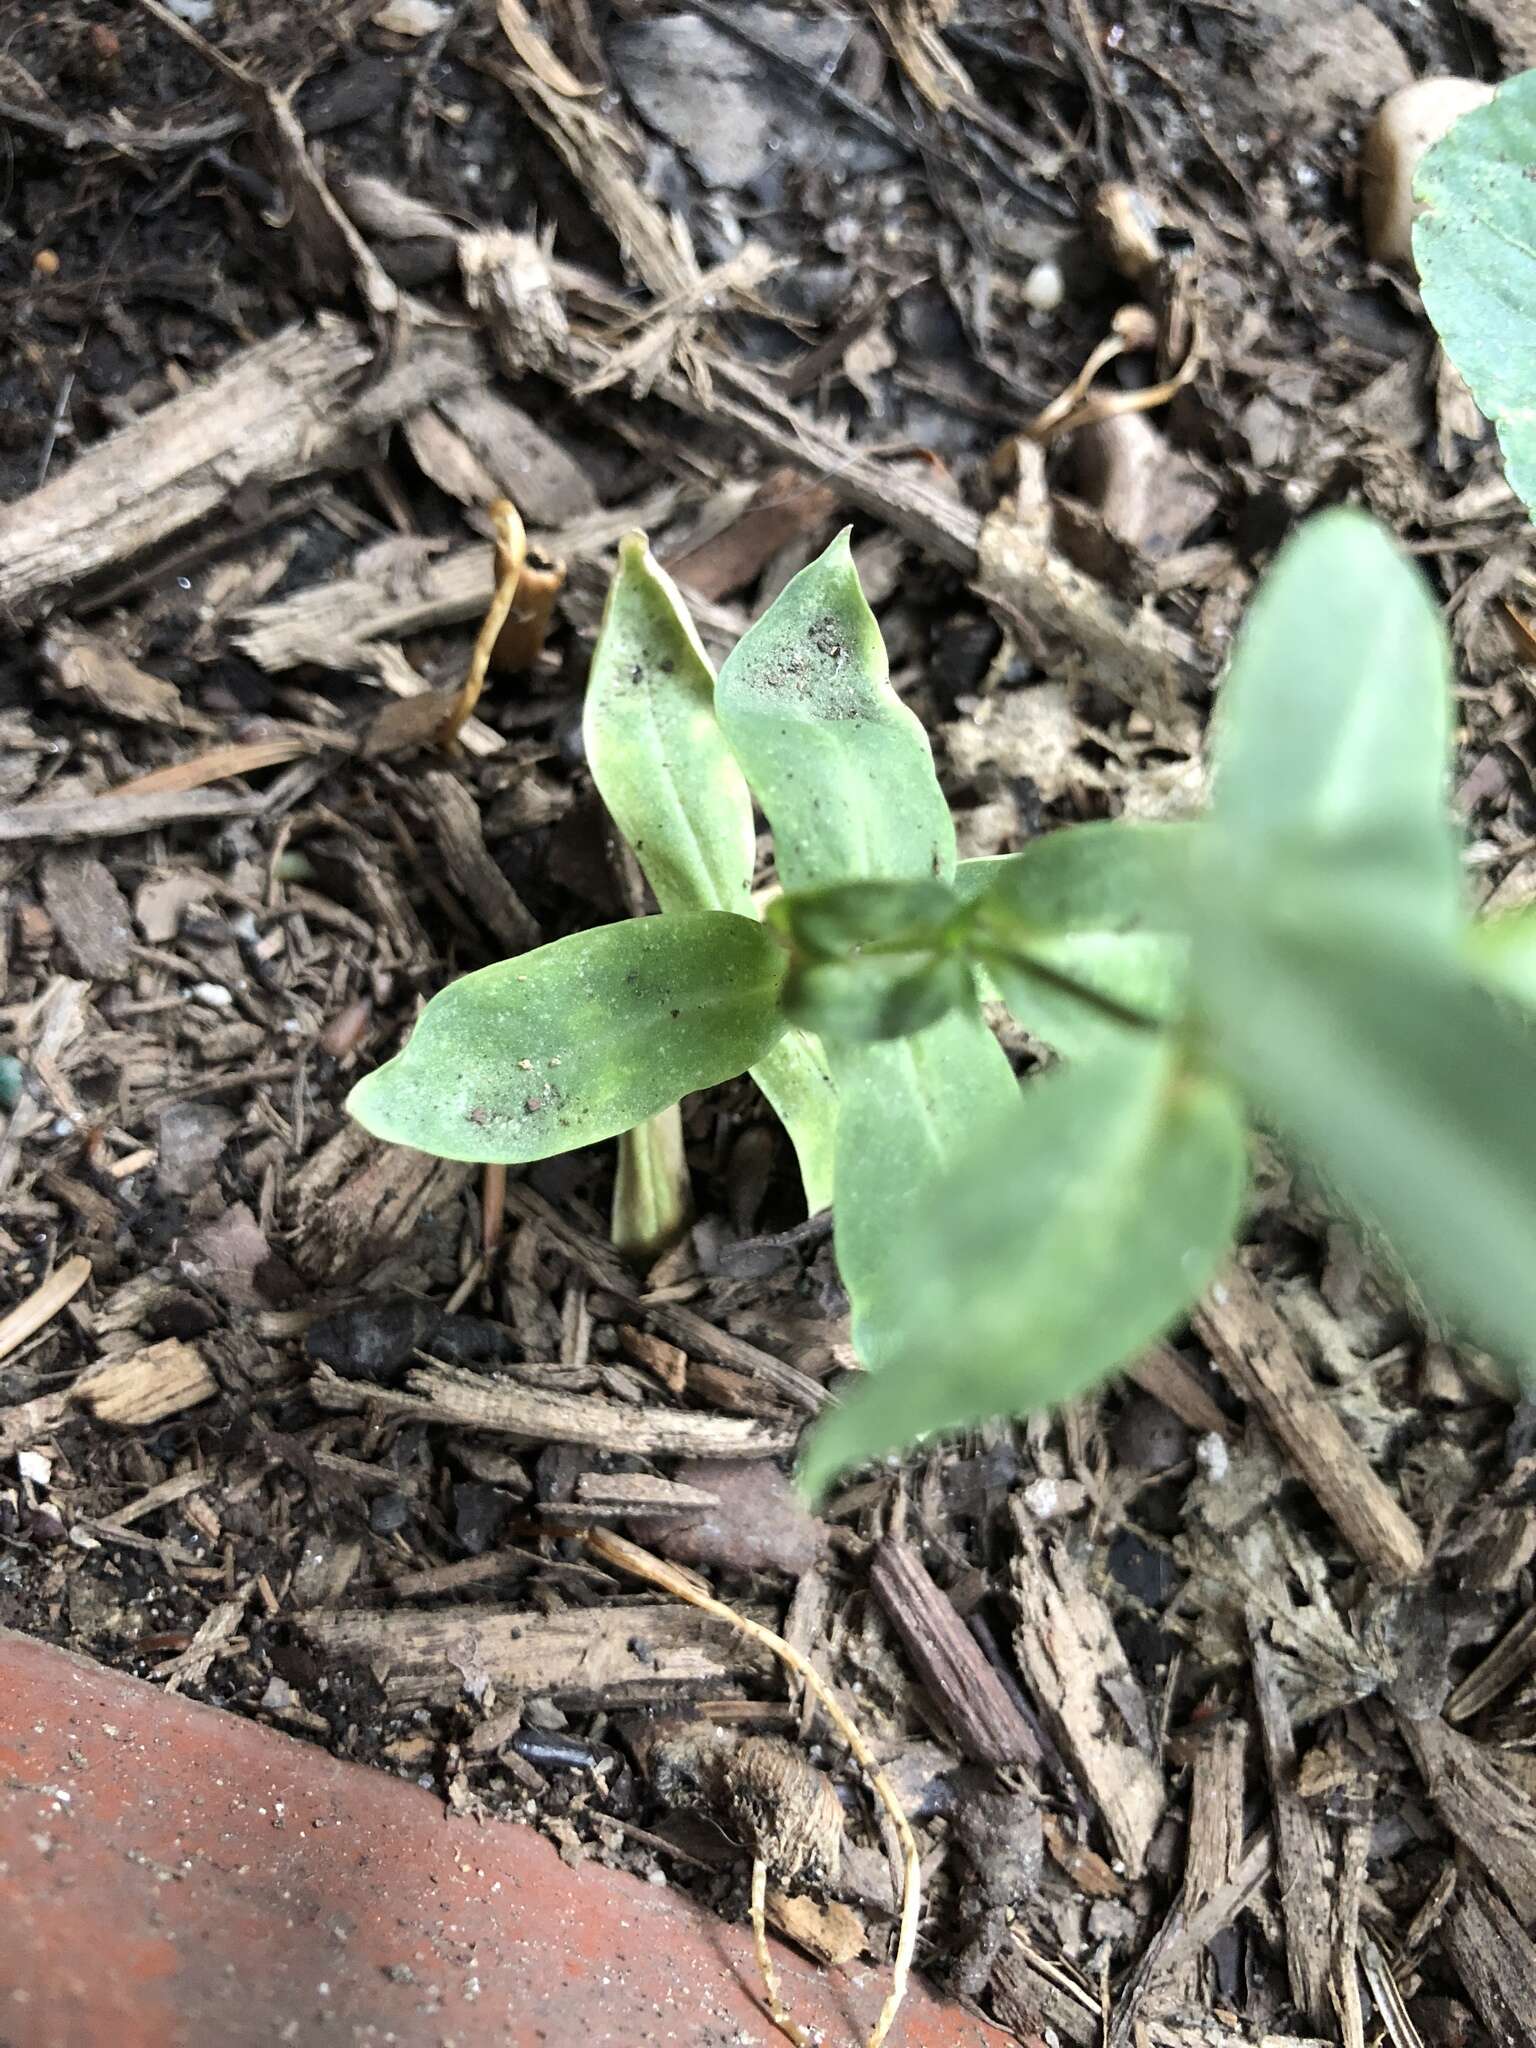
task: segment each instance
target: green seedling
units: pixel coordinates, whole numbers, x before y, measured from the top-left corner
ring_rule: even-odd
[[[610,591],[585,697],[583,731],[588,762],[603,803],[634,852],[664,915],[710,910],[755,916],[752,891],[756,849],[751,792],[714,715],[714,673],[676,586],[649,555],[641,536],[628,536],[620,546],[620,568]],[[790,1029],[752,1069],[754,1079],[781,1118],[794,1144],[810,1213],[828,1206],[832,1198],[835,1091],[820,1047],[804,1033]]]
[[[1212,801],[1198,821],[1068,826],[1001,860],[956,863],[954,829],[921,727],[891,689],[878,630],[859,587],[845,536],[793,581],[712,679],[676,594],[637,543],[627,548],[594,661],[587,740],[598,784],[650,877],[662,915],[572,937],[454,984],[429,1005],[404,1051],[353,1091],[353,1113],[379,1134],[456,1157],[522,1161],[617,1134],[694,1090],[750,1067],[791,1128],[809,1184],[830,1162],[836,1248],[865,1375],[810,1439],[802,1477],[815,1490],[845,1467],[932,1433],[1062,1400],[1124,1363],[1188,1312],[1229,1252],[1241,1222],[1251,1128],[1262,1124],[1388,1247],[1432,1308],[1524,1373],[1536,1353],[1536,1032],[1522,1003],[1536,985],[1531,919],[1474,926],[1465,911],[1447,797],[1451,700],[1447,641],[1427,585],[1364,515],[1333,511],[1310,523],[1280,554],[1241,632],[1212,727]],[[1021,1086],[983,1014],[996,998],[1057,1059]],[[752,916],[752,796],[771,827],[780,895],[763,922]]]
[[[1415,179],[1415,195],[1424,208],[1413,228],[1413,246],[1425,307],[1448,354],[1498,433],[1510,484],[1529,508],[1536,508],[1536,175],[1536,70],[1508,79],[1487,105],[1465,114],[1423,159]]]

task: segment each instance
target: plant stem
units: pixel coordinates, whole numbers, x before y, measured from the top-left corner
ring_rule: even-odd
[[[1025,952],[992,944],[977,953],[978,964],[985,968],[991,960],[1004,960],[1011,967],[1060,993],[1070,996],[1110,1020],[1132,1029],[1156,1033],[1167,1028],[1162,1021],[1118,1000]]]

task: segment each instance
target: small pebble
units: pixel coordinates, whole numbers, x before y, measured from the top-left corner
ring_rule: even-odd
[[[1149,1473],[1167,1470],[1181,1463],[1188,1454],[1188,1430],[1160,1401],[1148,1395],[1138,1394],[1129,1399],[1116,1419],[1110,1438],[1118,1461],[1134,1470]]]
[[[376,1534],[389,1534],[401,1529],[410,1518],[411,1504],[406,1496],[397,1492],[388,1492],[375,1497],[369,1508],[369,1527]]]
[[[438,0],[389,0],[372,18],[374,25],[388,32],[407,37],[418,38],[432,33],[449,20],[452,10]]]
[[[1021,295],[1026,305],[1036,312],[1043,314],[1053,312],[1059,308],[1065,295],[1065,284],[1060,265],[1051,258],[1035,264],[1024,279]]]
[[[1363,140],[1360,159],[1362,208],[1367,251],[1374,261],[1413,268],[1412,227],[1418,209],[1413,194],[1413,180],[1421,158],[1466,112],[1489,103],[1496,87],[1468,79],[1442,76],[1422,79],[1391,94],[1381,106]]]
[[[828,1538],[826,1526],[806,1509],[788,1476],[770,1461],[697,1460],[681,1465],[675,1476],[683,1483],[716,1496],[719,1505],[688,1521],[635,1518],[628,1525],[636,1539],[675,1561],[697,1565],[714,1565],[733,1570],[777,1569],[795,1576],[806,1572],[823,1556]]]
[[[1226,1479],[1230,1466],[1230,1457],[1227,1445],[1223,1438],[1215,1432],[1209,1432],[1199,1438],[1195,1447],[1196,1462],[1208,1480],[1214,1485],[1219,1485]]]
[[[52,1461],[47,1455],[34,1450],[22,1450],[17,1453],[16,1466],[19,1477],[37,1487],[47,1487],[51,1482]]]

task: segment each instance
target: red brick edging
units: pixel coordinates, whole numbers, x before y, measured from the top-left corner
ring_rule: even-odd
[[[451,1820],[430,1792],[38,1643],[0,1630],[0,2048],[242,2048],[284,2042],[311,2048],[768,2048],[780,2039],[761,2011],[749,1941],[669,1890],[590,1863],[571,1870],[546,1840],[528,1828]],[[821,2029],[828,2048],[860,2043],[886,1986],[874,1967],[828,1973],[781,1949],[778,1962],[795,2016]],[[892,2048],[1000,2048],[1007,2038],[915,1987],[892,2039]]]

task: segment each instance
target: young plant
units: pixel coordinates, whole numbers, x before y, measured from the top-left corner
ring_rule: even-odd
[[[1342,511],[1315,520],[1286,547],[1256,599],[1219,698],[1209,813],[1188,825],[1096,824],[1065,828],[1004,859],[956,864],[953,827],[921,728],[888,686],[883,649],[843,537],[791,584],[710,681],[675,593],[637,546],[627,550],[596,657],[588,729],[595,774],[649,874],[664,914],[579,935],[455,983],[429,1006],[405,1050],[354,1090],[352,1110],[377,1134],[461,1158],[521,1161],[615,1134],[685,1093],[748,1067],[771,1080],[792,1028],[817,1034],[835,1090],[816,1094],[818,1143],[831,1131],[835,1245],[867,1374],[809,1442],[806,1484],[921,1435],[1061,1400],[1131,1358],[1192,1306],[1233,1242],[1241,1216],[1250,1118],[1264,1121],[1390,1247],[1433,1306],[1523,1371],[1536,1355],[1536,1039],[1506,988],[1524,985],[1497,944],[1468,930],[1446,797],[1450,702],[1446,639],[1424,582],[1368,518]],[[981,1011],[995,994],[1061,1061],[1020,1088]],[[748,788],[772,827],[781,896],[764,926],[749,915]],[[730,791],[732,866],[705,856],[728,837],[698,822]],[[615,694],[631,724],[607,723]]]
[[[715,911],[754,917],[752,886],[756,847],[751,792],[714,716],[715,676],[676,586],[650,556],[641,535],[625,537],[590,670],[583,715],[584,751],[597,788],[616,825],[634,852],[663,914]],[[835,1103],[832,1079],[816,1040],[790,1028],[751,1069],[754,1079],[783,1121],[796,1150],[810,1214],[831,1204]]]

